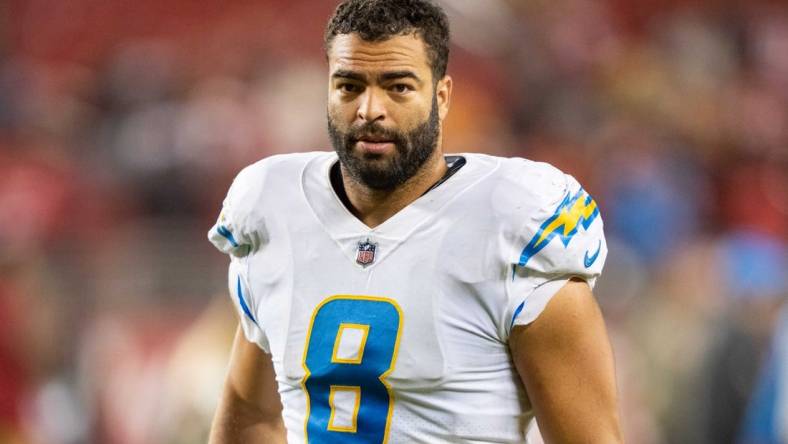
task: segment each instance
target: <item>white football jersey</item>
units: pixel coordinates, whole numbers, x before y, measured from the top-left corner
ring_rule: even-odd
[[[462,154],[467,163],[451,177],[372,230],[347,210],[330,184],[330,168],[338,160],[333,151],[273,156],[245,168],[231,186],[218,221],[209,233],[209,240],[231,257],[229,284],[246,338],[272,355],[289,443],[521,443],[533,414],[527,396],[513,365],[507,343],[512,326],[533,322],[553,295],[572,276],[582,277],[592,285],[601,271],[607,251],[598,206],[573,178],[544,163],[474,154]]]

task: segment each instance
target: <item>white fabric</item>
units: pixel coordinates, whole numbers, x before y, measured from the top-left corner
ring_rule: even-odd
[[[400,320],[392,370],[384,376],[393,400],[388,427],[388,443],[427,442],[444,443],[525,442],[525,430],[533,414],[506,345],[511,327],[534,321],[566,280],[575,275],[593,284],[602,268],[607,253],[600,216],[592,211],[596,205],[573,178],[544,163],[464,153],[467,164],[448,180],[372,230],[365,226],[344,207],[329,183],[329,169],[337,161],[335,153],[310,153],[270,157],[247,168],[238,175],[225,200],[222,215],[207,236],[218,248],[234,257],[229,282],[245,335],[272,355],[290,442],[304,442],[308,409],[316,417],[317,396],[308,397],[302,381],[318,377],[314,368],[306,375],[308,347],[334,347],[334,360],[353,357],[333,332],[320,338],[310,332],[319,311],[333,298],[385,299],[386,307],[398,306]],[[374,262],[366,267],[355,262],[360,241],[376,244]],[[373,358],[381,333],[371,326],[362,361]],[[235,291],[239,275],[246,286],[242,291],[255,322],[242,309]],[[361,404],[369,402],[369,395],[361,395]]]

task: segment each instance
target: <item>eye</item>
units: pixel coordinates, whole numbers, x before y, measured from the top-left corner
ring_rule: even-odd
[[[338,85],[338,88],[341,92],[349,94],[354,94],[360,92],[360,88],[358,85],[351,83],[342,83]]]
[[[413,90],[413,89],[410,85],[403,83],[399,83],[391,86],[390,89],[394,92],[399,94],[403,94]]]

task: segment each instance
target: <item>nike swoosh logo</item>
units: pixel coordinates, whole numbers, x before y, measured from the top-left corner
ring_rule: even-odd
[[[598,246],[596,251],[590,258],[588,255],[588,251],[585,252],[584,260],[584,264],[586,268],[588,268],[592,266],[597,259],[600,253],[601,249],[601,240],[599,240]]]

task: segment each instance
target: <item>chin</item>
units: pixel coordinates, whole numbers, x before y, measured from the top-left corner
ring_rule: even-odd
[[[359,160],[363,162],[371,162],[378,163],[383,162],[387,160],[386,154],[378,153],[363,153],[359,156]]]

